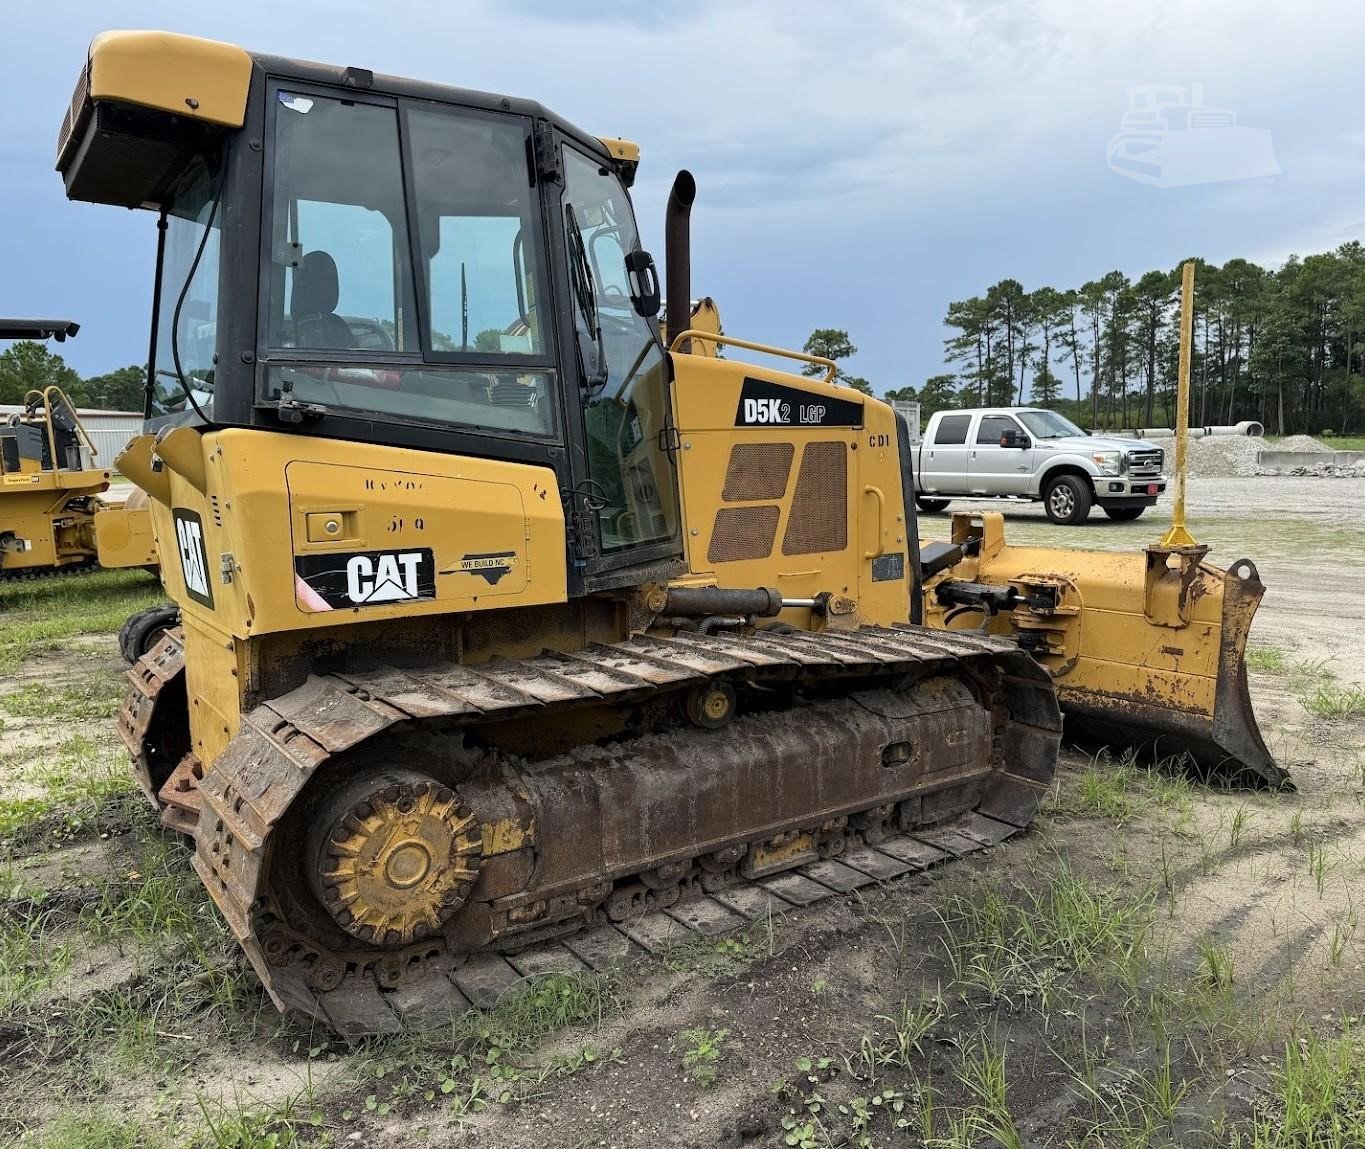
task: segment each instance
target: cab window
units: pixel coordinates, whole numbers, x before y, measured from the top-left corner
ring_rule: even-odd
[[[281,89],[273,93],[271,212],[269,234],[266,399],[401,424],[451,424],[505,436],[560,437],[553,363],[542,351],[535,305],[544,248],[526,159],[524,119],[437,105],[414,107]]]
[[[935,445],[952,445],[965,444],[971,420],[971,415],[951,415],[941,419],[935,432],[934,441]]]
[[[1008,416],[996,415],[986,415],[981,417],[976,438],[977,446],[999,446],[1001,436],[1007,431],[1018,431],[1019,427],[1015,420]]]

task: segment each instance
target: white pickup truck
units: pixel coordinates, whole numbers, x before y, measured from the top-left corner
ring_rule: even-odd
[[[919,446],[914,475],[917,505],[926,513],[941,511],[954,499],[994,497],[1042,501],[1049,520],[1071,526],[1083,522],[1097,503],[1112,520],[1127,521],[1138,518],[1166,488],[1165,452],[1151,441],[1111,439],[1091,436],[1054,411],[1030,408],[988,408],[962,411],[941,411],[932,416]]]

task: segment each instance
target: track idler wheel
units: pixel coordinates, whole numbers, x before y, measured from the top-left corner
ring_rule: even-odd
[[[309,832],[309,854],[314,892],[338,926],[359,940],[390,946],[407,944],[438,933],[468,899],[482,859],[482,829],[452,788],[413,770],[391,770],[364,774],[343,784],[321,801]]]

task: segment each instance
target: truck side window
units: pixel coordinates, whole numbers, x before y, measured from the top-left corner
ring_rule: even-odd
[[[978,445],[998,446],[1002,434],[1007,431],[1016,431],[1020,429],[1017,423],[1009,416],[994,415],[986,415],[981,418],[976,439]]]
[[[934,439],[935,445],[943,445],[966,444],[971,415],[951,415],[941,419],[936,430]]]

